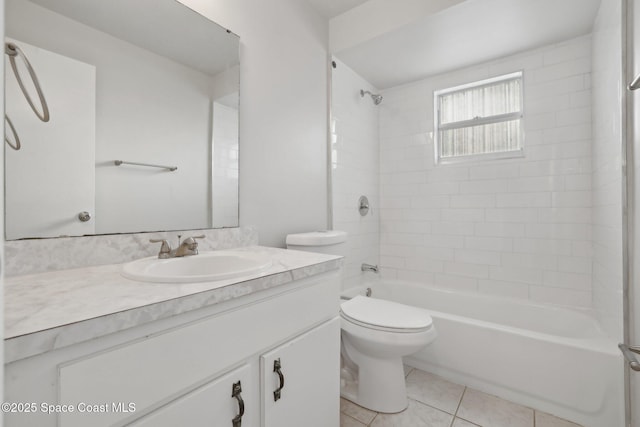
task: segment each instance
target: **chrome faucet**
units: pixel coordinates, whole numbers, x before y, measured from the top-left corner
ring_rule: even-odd
[[[178,249],[172,250],[170,245],[166,239],[150,239],[150,243],[162,243],[158,257],[160,259],[164,259],[196,255],[198,254],[198,244],[196,240],[205,238],[204,235],[188,237],[184,241],[180,241],[182,235],[178,235]]]
[[[366,271],[370,271],[374,273],[378,273],[379,271],[378,266],[365,263],[364,262],[361,266],[361,271],[365,272]]]

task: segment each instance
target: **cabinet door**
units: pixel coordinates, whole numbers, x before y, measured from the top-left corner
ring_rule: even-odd
[[[233,419],[239,415],[240,405],[240,397],[244,405],[244,413],[241,424],[237,424],[237,427],[251,427],[256,417],[258,401],[253,395],[255,389],[252,369],[250,365],[244,365],[226,374],[215,379],[167,404],[128,425],[138,427],[166,427],[187,426],[192,427],[207,426],[234,427]],[[233,397],[234,385],[240,382],[242,388],[239,398]]]
[[[260,362],[262,397],[262,427],[339,427],[339,375],[340,353],[340,322],[338,317],[325,323],[261,356]],[[279,367],[274,371],[276,360]],[[278,390],[280,391],[279,396],[273,394]]]

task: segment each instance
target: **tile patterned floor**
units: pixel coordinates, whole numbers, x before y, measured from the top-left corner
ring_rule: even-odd
[[[409,400],[409,408],[398,414],[383,414],[368,410],[341,398],[341,427],[580,427],[580,426],[549,414],[531,409],[461,385],[455,384],[435,375],[417,369],[407,368],[407,393]]]

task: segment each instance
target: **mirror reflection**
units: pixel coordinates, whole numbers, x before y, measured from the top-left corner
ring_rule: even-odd
[[[11,239],[226,227],[238,227],[238,160],[239,38],[235,35],[174,0],[6,0],[6,42],[19,47],[22,55],[14,58],[16,68],[12,70],[9,54],[5,55],[5,108],[20,142],[19,150],[5,143],[5,219],[6,239]],[[32,66],[49,108],[50,121],[41,121],[29,104],[26,95],[40,108],[38,95],[24,57]]]

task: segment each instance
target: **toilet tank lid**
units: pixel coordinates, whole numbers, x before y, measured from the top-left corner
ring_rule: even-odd
[[[343,231],[333,230],[326,230],[322,231],[318,231],[292,234],[287,235],[286,240],[286,245],[311,246],[320,246],[331,245],[345,242],[347,238],[347,233]]]

